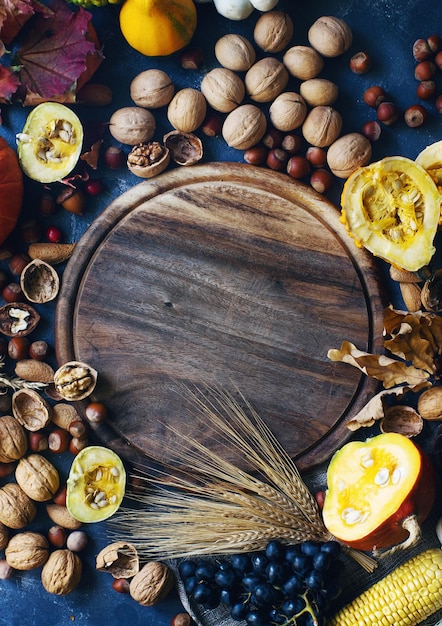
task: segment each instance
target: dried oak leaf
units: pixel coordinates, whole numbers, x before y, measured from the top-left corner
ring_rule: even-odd
[[[399,386],[388,390],[384,389],[377,394],[354,416],[346,423],[347,428],[353,432],[362,427],[371,427],[375,422],[384,418],[385,405],[386,398],[392,396],[401,397],[411,389],[405,386]]]
[[[385,389],[389,389],[395,386],[407,383],[411,388],[415,388],[423,384],[429,377],[429,373],[413,366],[384,355],[377,355],[368,353],[357,349],[355,345],[347,341],[343,341],[340,349],[333,349],[329,350],[327,356],[331,361],[348,363],[359,369],[365,374],[382,382]]]
[[[80,159],[86,162],[92,169],[96,170],[98,166],[98,162],[100,150],[103,140],[98,140],[91,146],[90,150],[83,153],[80,157]]]
[[[91,14],[80,6],[74,11],[62,0],[52,0],[49,4],[52,13],[48,16],[41,14],[35,16],[28,36],[17,52],[17,63],[20,67],[20,77],[22,90],[21,97],[25,106],[37,104],[49,100],[72,104],[76,99],[76,90],[90,78],[104,58],[97,46],[96,34],[91,23]]]

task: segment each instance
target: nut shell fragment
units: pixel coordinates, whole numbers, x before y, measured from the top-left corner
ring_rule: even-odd
[[[400,434],[409,438],[416,436],[422,431],[423,425],[422,417],[411,407],[406,405],[397,405],[388,407],[384,411],[384,416],[380,423],[380,428],[383,433],[391,432]]]
[[[10,566],[17,570],[27,571],[42,566],[48,560],[49,554],[49,544],[45,536],[40,533],[27,531],[18,533],[11,538],[5,550],[5,556],[6,560]]]
[[[160,562],[152,561],[146,564],[132,579],[130,583],[130,594],[133,599],[143,606],[151,606],[158,603],[167,597],[173,586],[174,582],[174,578],[172,570],[166,565]]]
[[[31,333],[36,327],[40,320],[40,316],[32,306],[26,303],[9,303],[0,307],[0,332],[10,337],[21,336],[25,336]]]
[[[191,133],[185,133],[177,130],[167,133],[163,138],[164,144],[170,152],[173,161],[179,165],[186,166],[192,165],[201,160],[203,153],[203,146],[201,140],[195,135]]]
[[[131,578],[139,572],[139,557],[136,549],[132,544],[122,541],[118,541],[108,545],[99,552],[96,558],[96,569],[103,572],[109,572],[115,578]]]
[[[43,568],[41,577],[43,585],[47,592],[56,595],[66,595],[72,592],[76,588],[80,581],[82,572],[82,562],[79,556],[73,552],[67,549],[61,549],[52,552]]]
[[[63,399],[70,401],[77,401],[85,398],[92,393],[96,385],[98,375],[97,371],[85,363],[77,361],[70,361],[61,366],[54,374],[54,383],[57,391]]]
[[[20,276],[20,284],[25,296],[30,302],[37,303],[44,303],[55,299],[58,295],[60,284],[59,276],[53,267],[47,263],[39,259],[35,259],[28,264],[23,270]]]
[[[37,431],[47,426],[51,420],[51,407],[39,393],[31,389],[22,389],[15,391],[12,397],[12,410],[15,418],[23,427],[32,432]]]
[[[442,270],[437,270],[432,278],[425,281],[421,293],[421,300],[422,304],[427,311],[438,312],[442,311]]]

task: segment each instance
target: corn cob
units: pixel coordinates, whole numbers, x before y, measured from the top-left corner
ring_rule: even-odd
[[[330,619],[326,626],[416,626],[442,608],[442,549],[428,549],[398,567],[359,596]]]

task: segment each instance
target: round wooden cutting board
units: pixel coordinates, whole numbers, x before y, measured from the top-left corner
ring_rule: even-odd
[[[176,169],[135,186],[112,202],[84,234],[65,270],[56,313],[56,346],[58,363],[79,359],[99,370],[99,382],[94,397],[104,402],[111,413],[108,423],[96,430],[102,441],[131,460],[144,455],[162,459],[170,425],[202,441],[205,431],[182,391],[183,387],[225,390],[250,402],[302,470],[326,460],[349,436],[344,422],[361,408],[375,392],[377,384],[348,365],[328,361],[327,350],[339,347],[345,338],[362,350],[379,352],[382,347],[382,303],[373,257],[356,247],[339,220],[339,210],[309,188],[281,174],[243,164],[217,163]]]

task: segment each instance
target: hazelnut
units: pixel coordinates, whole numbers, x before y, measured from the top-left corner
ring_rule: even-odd
[[[241,150],[245,150],[254,146],[262,139],[266,131],[267,123],[264,113],[257,107],[251,104],[246,104],[238,107],[229,113],[224,122],[222,132],[223,137],[229,146]]]
[[[301,95],[295,92],[284,92],[276,97],[269,109],[270,120],[275,128],[285,132],[289,132],[301,126],[305,119],[307,114],[307,107],[306,103]]]
[[[140,143],[147,142],[153,137],[156,127],[155,119],[152,113],[146,109],[141,107],[124,107],[114,112],[109,121],[109,130],[112,136],[118,141],[124,144],[131,145],[136,145]]]
[[[25,337],[14,337],[9,340],[7,348],[8,355],[11,359],[16,360],[27,358],[29,353],[29,340]]]
[[[300,93],[308,105],[313,106],[331,106],[337,99],[339,90],[337,85],[328,79],[318,78],[312,78],[301,83],[300,88]]]
[[[254,33],[254,38],[255,42],[264,52],[271,53],[278,53],[285,49],[289,43],[293,35],[293,24],[292,20],[288,14],[282,11],[273,10],[262,14],[255,24]]]
[[[327,169],[319,168],[313,172],[310,178],[310,184],[315,191],[322,194],[330,190],[333,185],[333,176]]]
[[[305,81],[317,77],[324,67],[324,61],[318,52],[311,47],[301,45],[297,45],[288,49],[284,55],[283,59],[283,63],[291,75],[303,81]]]
[[[252,165],[261,165],[265,163],[267,158],[268,152],[265,146],[254,146],[245,151],[244,156],[244,161]]]
[[[397,106],[394,103],[385,101],[380,103],[377,109],[376,114],[379,121],[388,126],[394,124],[397,120],[399,116],[399,111]]]
[[[37,340],[32,342],[29,346],[29,356],[33,359],[39,361],[47,359],[51,353],[51,348],[47,342],[43,340]]]
[[[382,102],[386,100],[386,93],[384,89],[378,85],[374,85],[366,89],[363,95],[364,103],[373,108],[377,108],[380,104]]]
[[[190,133],[196,130],[203,122],[206,116],[207,108],[206,100],[203,94],[195,88],[184,88],[176,93],[169,104],[167,111],[167,117],[172,126],[177,130]]]
[[[133,577],[130,583],[130,594],[133,599],[143,606],[151,606],[156,604],[165,599],[173,587],[174,581],[173,571],[165,564],[155,561],[150,561]]]
[[[253,65],[247,72],[245,76],[245,82],[246,92],[252,100],[262,103],[271,101],[283,91],[287,84],[289,76],[286,67],[277,59],[273,57],[265,57]]]
[[[411,106],[407,108],[404,114],[404,119],[406,124],[411,128],[417,128],[421,126],[425,123],[428,114],[426,109],[421,105],[417,104]]]
[[[198,48],[187,48],[180,52],[179,61],[182,68],[188,70],[198,70],[203,66],[204,62],[204,53],[202,49]]]
[[[296,155],[290,158],[287,164],[286,170],[288,175],[295,179],[299,179],[303,178],[309,174],[310,170],[310,163],[305,157]]]
[[[52,463],[40,454],[33,454],[21,459],[18,463],[15,474],[17,482],[28,496],[33,500],[37,502],[43,502],[51,499],[58,489],[60,485],[59,475],[57,470]]]
[[[352,32],[348,24],[343,20],[333,16],[322,16],[313,23],[308,32],[308,40],[311,46],[317,50],[322,55],[326,57],[336,57],[346,52],[350,47],[353,39]]]
[[[201,90],[210,106],[217,111],[225,113],[229,113],[243,101],[245,94],[245,87],[244,83],[239,76],[229,69],[223,68],[215,68],[205,75],[201,83]]]
[[[159,174],[166,169],[170,161],[170,154],[169,149],[156,141],[138,145],[133,147],[127,158],[127,165],[129,170],[134,174],[142,178],[151,178]]]
[[[48,593],[59,595],[65,595],[70,593],[76,588],[80,581],[82,570],[82,562],[78,555],[67,549],[60,549],[52,552],[43,567],[41,575],[42,583]]]
[[[359,75],[367,72],[371,69],[372,61],[370,56],[365,51],[360,51],[352,56],[349,63],[350,70],[354,73]]]
[[[313,146],[322,147],[326,147],[330,145],[336,140],[340,133],[342,128],[342,118],[339,112],[329,106],[317,106],[312,109],[307,116],[303,124],[302,129],[303,135],[307,142]]]
[[[276,171],[280,171],[285,168],[289,158],[289,156],[287,152],[281,148],[274,148],[269,151],[267,155],[266,161],[266,165],[271,169]]]
[[[372,149],[371,142],[363,135],[359,133],[350,133],[341,137],[331,144],[327,152],[327,162],[330,169],[335,176],[345,179],[349,177],[357,168],[368,164],[372,155]]]
[[[12,568],[23,571],[33,569],[42,566],[47,560],[49,556],[49,545],[47,540],[44,535],[36,532],[22,532],[16,534],[10,539],[5,551],[5,557],[7,562]]]
[[[436,94],[436,84],[434,80],[426,80],[420,82],[416,90],[416,93],[419,99],[426,100],[433,98]]]
[[[215,44],[215,55],[219,63],[224,67],[233,71],[247,71],[254,63],[256,58],[256,54],[252,44],[248,39],[241,35],[230,33],[221,37]]]
[[[362,134],[368,138],[371,142],[375,142],[380,138],[382,131],[380,124],[376,120],[372,120],[364,123],[361,129]]]
[[[164,144],[170,152],[172,158],[177,165],[187,166],[192,165],[201,160],[203,153],[203,146],[201,140],[195,135],[191,133],[187,133],[176,130],[168,133],[163,137]]]
[[[86,406],[85,412],[85,416],[87,420],[90,424],[99,424],[103,422],[107,419],[107,414],[108,414],[106,406],[100,402],[92,402]]]
[[[174,95],[175,89],[173,82],[166,72],[158,69],[148,69],[138,74],[132,81],[130,85],[130,95],[132,99],[137,106],[152,109],[159,108],[168,105]]]
[[[83,215],[84,210],[85,206],[85,198],[83,192],[79,189],[71,187],[67,187],[57,196],[56,200],[57,204],[60,204],[67,211],[73,214],[78,215]]]

